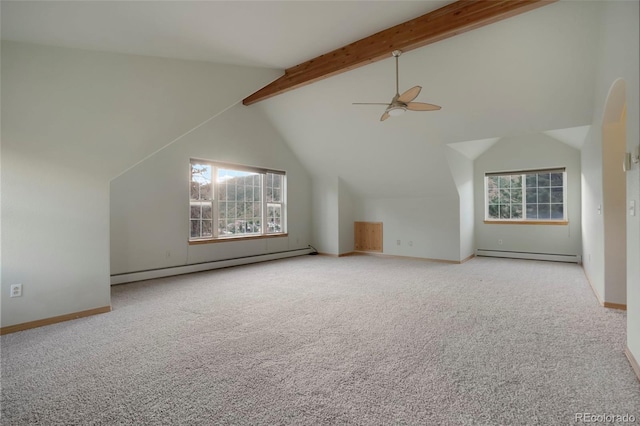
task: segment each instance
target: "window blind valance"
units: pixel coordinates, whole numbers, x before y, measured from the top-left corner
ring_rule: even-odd
[[[486,172],[484,176],[497,176],[518,175],[525,174],[548,173],[562,173],[566,171],[566,167],[562,167],[558,168],[539,169],[521,170],[508,171],[496,172]]]

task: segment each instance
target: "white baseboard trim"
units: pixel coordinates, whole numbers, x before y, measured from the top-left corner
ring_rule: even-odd
[[[480,249],[476,249],[476,256],[511,258],[519,259],[540,260],[573,263],[581,264],[581,255],[552,254],[548,253],[534,253],[510,251]]]
[[[111,285],[122,284],[132,282],[198,272],[229,267],[261,262],[286,258],[305,255],[309,254],[312,250],[308,248],[303,249],[293,250],[287,251],[229,259],[166,268],[111,275]]]
[[[638,379],[640,382],[640,365],[631,352],[631,351],[627,345],[624,352],[628,359],[630,364]]]

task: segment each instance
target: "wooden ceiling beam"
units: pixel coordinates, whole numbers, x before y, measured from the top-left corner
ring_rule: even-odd
[[[387,29],[325,54],[285,70],[284,75],[243,100],[243,105],[250,105],[296,88],[390,57],[393,50],[408,51],[529,11],[557,1],[558,0],[461,0],[411,20]]]

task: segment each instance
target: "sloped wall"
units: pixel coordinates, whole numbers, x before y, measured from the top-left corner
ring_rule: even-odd
[[[208,63],[86,51],[3,41],[1,53],[2,151],[1,165],[2,193],[2,280],[0,295],[8,295],[10,284],[23,283],[23,296],[19,298],[1,297],[1,323],[2,327],[110,305],[109,274],[109,180],[171,141],[237,102],[279,75],[273,70],[219,65]]]
[[[307,247],[310,241],[311,227],[311,189],[310,178],[292,153],[266,119],[250,107],[236,105],[156,154],[150,157],[111,182],[111,274],[119,274],[172,267],[283,251]],[[194,245],[189,245],[189,166],[191,158],[195,158],[283,170],[287,172],[287,209],[288,237]]]

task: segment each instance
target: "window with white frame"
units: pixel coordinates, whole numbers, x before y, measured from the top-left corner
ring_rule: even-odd
[[[286,230],[286,176],[285,172],[252,167],[199,160],[190,160],[190,241],[284,234]]]
[[[487,173],[485,173],[485,221],[522,222],[567,222],[567,181],[565,168]]]

